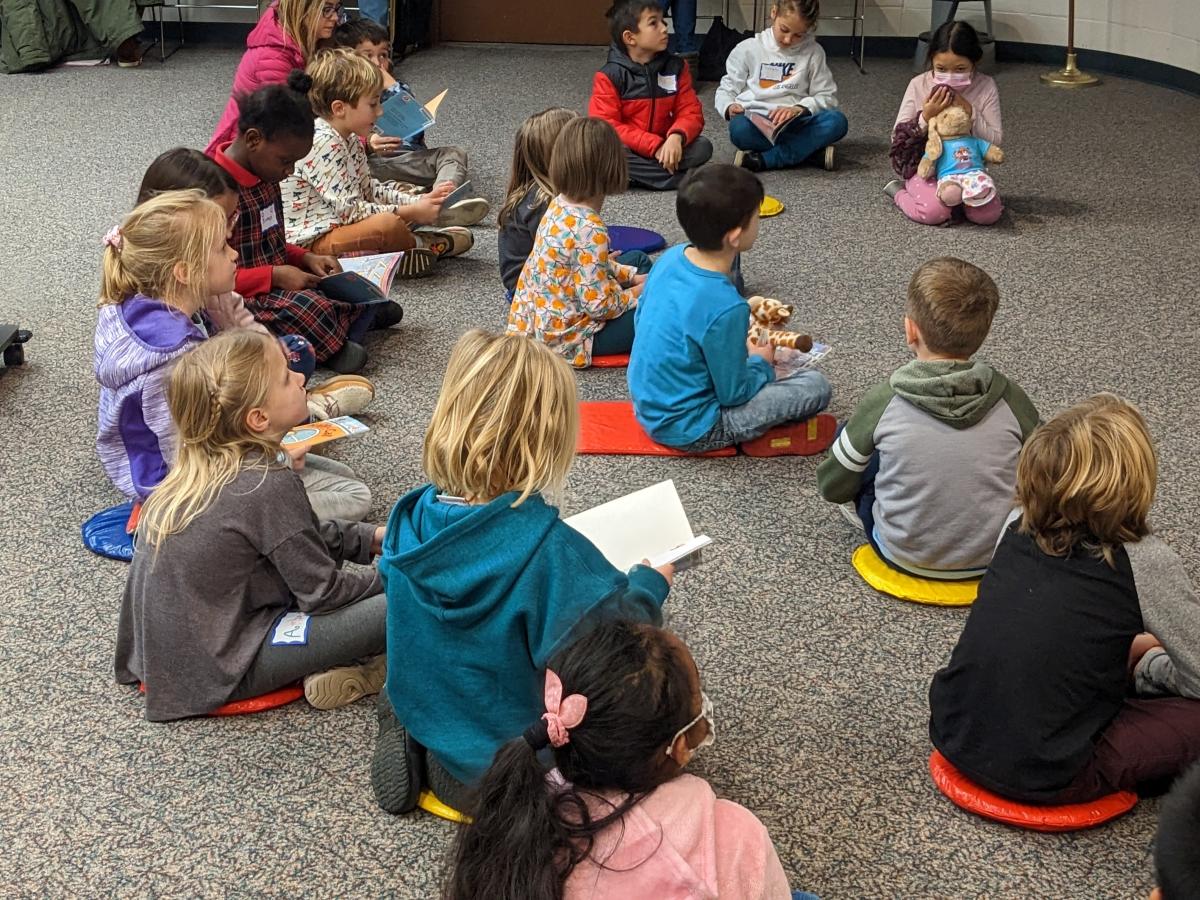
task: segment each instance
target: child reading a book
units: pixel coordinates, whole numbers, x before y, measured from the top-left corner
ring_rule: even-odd
[[[167,385],[174,362],[209,338],[199,315],[213,295],[233,291],[236,255],[226,242],[227,213],[197,190],[160,192],[138,206],[105,239],[102,292],[95,335],[94,367],[100,391],[97,449],[102,465],[115,486],[128,498],[143,502],[164,478],[179,441],[167,402]],[[320,517],[358,520],[368,513],[371,500],[370,490],[342,463],[297,452],[291,458]]]
[[[563,126],[579,114],[563,108],[550,108],[529,117],[518,130],[515,140],[510,175],[504,203],[497,217],[499,232],[497,240],[501,281],[511,302],[522,269],[532,250],[538,226],[556,192],[550,179],[549,170],[553,146]]]
[[[179,431],[179,452],[168,475],[143,506],[138,527],[138,542],[119,613],[115,669],[117,682],[145,686],[147,720],[162,721],[206,714],[228,702],[258,696],[303,679],[306,697],[314,707],[329,710],[380,690],[385,670],[385,602],[376,570],[342,567],[343,560],[368,564],[383,542],[383,529],[369,524],[316,520],[298,478],[278,457],[279,439],[307,416],[302,377],[289,369],[279,342],[254,330],[234,329],[207,341],[178,360],[168,390],[169,406]]]
[[[307,68],[313,83],[308,95],[317,117],[312,148],[281,186],[287,238],[320,253],[335,255],[405,251],[400,270],[402,276],[425,274],[436,259],[465,253],[474,242],[469,230],[458,227],[432,230],[443,200],[453,189],[448,183],[420,195],[393,183],[384,184],[371,176],[360,138],[368,137],[380,111],[381,74],[379,68],[351,51],[345,49],[321,51]]]
[[[738,150],[734,162],[754,172],[796,166],[808,161],[819,161],[827,171],[835,168],[834,144],[845,136],[849,127],[845,116],[838,107],[836,84],[826,62],[825,53],[814,37],[819,15],[819,0],[777,0],[770,9],[771,27],[737,45],[727,59],[727,71],[715,94],[715,108],[729,123],[730,140]]]
[[[441,800],[461,810],[468,800],[466,789],[484,774],[499,746],[541,715],[541,677],[548,660],[584,628],[609,618],[658,623],[674,569],[668,564],[657,570],[638,564],[626,573],[615,569],[592,543],[563,522],[544,496],[560,490],[573,461],[578,422],[575,380],[569,367],[546,347],[515,335],[494,335],[473,329],[454,347],[424,443],[423,464],[431,483],[399,499],[390,516],[380,568],[388,598],[389,665],[386,694],[380,698],[378,738],[372,768],[372,783],[378,803],[390,813],[412,810],[424,780]],[[418,746],[427,750],[423,773]]]
[[[612,41],[606,65],[594,76],[588,115],[604,119],[614,127],[626,149],[629,183],[657,190],[675,190],[687,172],[711,159],[712,143],[701,134],[704,123],[702,107],[694,89],[686,61],[667,51],[668,34],[659,0],[617,0],[607,13]]]
[[[558,194],[550,203],[538,227],[534,246],[522,269],[508,314],[508,330],[531,337],[548,345],[577,368],[589,367],[593,354],[628,354],[633,342],[634,326],[633,312],[645,275],[611,257],[607,229],[599,214],[607,195],[624,191],[627,181],[627,166],[619,138],[609,124],[601,119],[581,117],[565,123],[553,148],[549,177]]]
[[[144,176],[137,197],[138,205],[165,191],[199,189],[226,213],[229,222],[228,235],[232,235],[238,209],[238,186],[229,173],[200,151],[180,147],[164,152],[151,163]],[[375,386],[361,375],[340,375],[307,389],[310,418],[323,419],[359,414],[375,396]],[[254,319],[238,293],[230,291],[210,296],[200,314],[209,333],[236,327],[254,328],[268,334],[266,327]],[[317,362],[310,344],[298,335],[285,335],[280,338],[288,354],[290,367],[310,378]]]
[[[817,485],[823,499],[844,505],[842,514],[864,530],[867,540],[889,566],[918,577],[947,580],[980,578],[991,559],[996,539],[1012,506],[1013,487],[1020,448],[1038,422],[1038,412],[1020,387],[987,364],[973,359],[987,336],[1000,299],[995,283],[983,270],[962,260],[945,256],[922,264],[909,283],[904,323],[906,341],[916,358],[897,369],[886,381],[868,390],[817,472]]]
[[[446,182],[458,187],[468,181],[468,152],[461,146],[428,147],[424,131],[408,139],[381,134],[377,127],[367,139],[366,147],[371,174],[380,181],[397,181],[427,187]],[[333,35],[334,46],[351,49],[377,66],[383,77],[382,103],[400,92],[412,95],[412,87],[393,78],[390,36],[388,30],[368,17],[351,19],[338,26]],[[490,208],[486,200],[480,197],[466,197],[449,205],[443,204],[436,224],[443,226],[474,226],[486,216]]]
[[[1200,701],[1180,698],[1131,698],[1127,686],[1146,646],[1145,627],[1166,625],[1179,610],[1196,602],[1177,591],[1178,560],[1164,557],[1165,546],[1150,537],[1147,519],[1155,491],[1157,461],[1144,420],[1133,406],[1112,395],[1097,395],[1063,412],[1033,433],[1021,453],[1015,484],[1020,515],[1005,529],[949,664],[934,676],[929,694],[931,743],[963,774],[992,792],[1026,803],[1063,804],[1086,802],[1121,790],[1157,790],[1200,758]],[[1174,662],[1195,680],[1197,635],[1193,630],[1167,649],[1180,651]]]
[[[460,828],[453,848],[445,895],[448,900],[581,900],[589,898],[719,897],[723,900],[791,900],[787,877],[766,828],[749,810],[729,800],[718,799],[706,780],[684,770],[716,737],[712,703],[704,691],[695,660],[680,637],[651,625],[619,621],[602,624],[580,637],[550,662],[531,718],[501,746],[481,782],[472,813],[473,823]]]
[[[394,324],[385,316],[377,317],[372,307],[361,308],[333,300],[319,291],[319,279],[342,270],[336,258],[315,253],[286,241],[279,183],[291,174],[296,162],[308,154],[313,141],[313,117],[307,93],[312,81],[301,71],[291,73],[287,85],[271,85],[239,98],[238,136],[231,142],[220,144],[213,152],[213,158],[238,183],[239,201],[231,245],[237,250],[240,263],[235,286],[253,315],[276,335],[299,334],[312,345],[317,361],[342,374],[358,372],[369,358],[361,342],[371,327]]]
[[[759,346],[748,337],[750,309],[735,287],[731,275],[734,258],[751,250],[758,233],[762,185],[751,172],[729,165],[711,164],[694,172],[679,189],[675,208],[689,243],[670,248],[652,269],[637,309],[638,322],[627,380],[637,420],[655,441],[695,454],[737,444],[750,455],[811,454],[827,447],[833,431],[831,417],[823,416],[811,431],[806,421],[827,407],[832,390],[823,375],[810,368],[776,379],[772,345]]]

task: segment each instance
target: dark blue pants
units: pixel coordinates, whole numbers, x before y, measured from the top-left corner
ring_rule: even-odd
[[[769,169],[785,168],[799,165],[820,151],[844,137],[848,129],[847,119],[839,109],[830,109],[806,116],[799,122],[793,124],[779,137],[779,143],[773,145],[751,121],[746,115],[736,115],[729,122],[730,138],[735,147],[741,150],[760,152],[765,166]]]
[[[309,342],[300,335],[284,335],[280,340],[287,356],[289,369],[303,374],[306,382],[311,378],[316,366],[315,352]]]

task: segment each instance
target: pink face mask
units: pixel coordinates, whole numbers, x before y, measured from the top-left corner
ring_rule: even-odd
[[[949,86],[958,89],[964,89],[970,86],[973,73],[969,72],[934,72],[933,79],[936,84]]]

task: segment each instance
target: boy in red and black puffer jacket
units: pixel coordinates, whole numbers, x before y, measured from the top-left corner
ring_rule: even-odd
[[[661,3],[656,0],[618,0],[608,12],[613,43],[605,66],[595,74],[588,115],[604,119],[612,124],[626,147],[631,184],[659,190],[676,189],[687,171],[710,160],[713,146],[701,133],[705,121],[685,60],[666,51],[668,36]]]

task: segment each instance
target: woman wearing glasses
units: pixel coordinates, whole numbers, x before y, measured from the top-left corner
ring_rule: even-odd
[[[328,39],[344,16],[341,5],[331,0],[279,0],[266,10],[247,39],[247,49],[240,62],[234,77],[232,94],[220,122],[205,151],[210,157],[217,146],[235,139],[238,114],[236,98],[270,84],[286,82],[289,73],[294,69],[304,69],[319,42]]]

